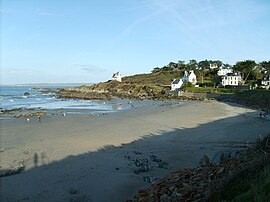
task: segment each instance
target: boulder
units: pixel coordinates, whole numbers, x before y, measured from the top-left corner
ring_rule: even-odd
[[[24,92],[23,96],[24,95],[25,96],[29,96],[31,94],[28,92]]]

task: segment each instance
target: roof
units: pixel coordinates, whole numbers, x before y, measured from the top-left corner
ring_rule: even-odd
[[[266,73],[264,77],[263,78],[264,81],[266,81],[270,80],[270,73]]]
[[[115,78],[119,76],[121,76],[120,72],[115,72],[117,73],[114,73],[112,77]]]
[[[178,84],[180,81],[180,79],[177,79],[173,80],[172,84]]]
[[[175,79],[172,83],[173,84],[178,84],[180,80],[179,79]]]
[[[238,73],[228,73],[228,74],[224,76],[240,76],[240,74]]]

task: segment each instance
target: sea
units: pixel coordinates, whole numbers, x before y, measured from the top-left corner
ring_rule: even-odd
[[[155,101],[142,101],[134,100],[118,99],[114,99],[106,101],[102,100],[91,100],[69,99],[63,99],[57,98],[56,94],[52,92],[45,93],[43,90],[50,89],[55,89],[69,87],[75,87],[80,85],[65,84],[57,85],[13,85],[8,86],[0,85],[0,102],[1,104],[0,109],[2,110],[9,109],[7,110],[19,108],[25,109],[50,110],[61,110],[67,114],[91,114],[95,115],[97,114],[117,112],[117,111],[131,109],[139,107],[152,105],[156,105],[159,103]],[[24,94],[27,92],[28,95]]]

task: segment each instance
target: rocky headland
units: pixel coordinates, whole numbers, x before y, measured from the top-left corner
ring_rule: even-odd
[[[176,92],[170,92],[168,87],[160,86],[156,85],[144,84],[128,83],[113,81],[107,81],[109,82],[99,83],[92,86],[82,86],[75,88],[67,88],[59,89],[57,93],[57,98],[65,98],[82,99],[89,100],[93,99],[104,100],[108,100],[112,98],[112,97],[116,97],[126,99],[135,99],[142,100],[146,99],[151,100],[165,100],[169,99],[190,100],[197,100],[202,101],[206,99],[206,97],[195,96],[191,95],[187,96],[188,95],[180,95]]]

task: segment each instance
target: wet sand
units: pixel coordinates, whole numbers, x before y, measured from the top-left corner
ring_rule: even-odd
[[[188,102],[180,104],[172,104],[166,103],[160,106],[151,106],[99,116],[81,115],[53,116],[45,116],[41,122],[33,118],[28,122],[23,118],[11,120],[1,120],[1,142],[0,163],[1,169],[12,169],[21,165],[25,165],[25,170],[19,174],[4,177],[0,177],[0,201],[15,201],[19,200],[38,201],[124,201],[129,198],[141,188],[151,185],[143,180],[147,177],[156,178],[163,177],[169,173],[180,168],[199,166],[199,161],[205,153],[211,158],[219,151],[224,151],[241,149],[243,145],[249,145],[258,138],[270,132],[270,121],[266,119],[260,119],[258,111],[214,101],[202,102]],[[147,172],[135,172],[139,169],[136,163],[147,160],[151,167]],[[166,166],[157,166],[160,161]],[[153,155],[158,160],[153,160]]]

